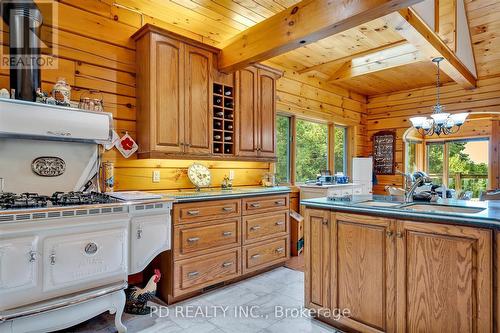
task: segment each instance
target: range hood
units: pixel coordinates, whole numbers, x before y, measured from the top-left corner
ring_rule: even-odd
[[[111,142],[112,132],[112,114],[103,112],[92,112],[71,108],[17,100],[7,99],[0,98],[0,137],[6,137],[63,141],[86,142],[105,144]]]

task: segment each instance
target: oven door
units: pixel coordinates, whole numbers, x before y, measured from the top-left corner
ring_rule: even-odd
[[[44,240],[43,249],[44,259],[43,288],[45,292],[57,289],[67,289],[67,291],[83,290],[118,281],[126,281],[127,268],[128,240],[127,226],[123,224],[113,228],[89,232],[76,232],[49,237]]]

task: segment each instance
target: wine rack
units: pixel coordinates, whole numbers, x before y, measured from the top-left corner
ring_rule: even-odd
[[[221,155],[234,155],[234,91],[233,87],[218,83],[214,83],[213,88],[213,148],[213,153]]]

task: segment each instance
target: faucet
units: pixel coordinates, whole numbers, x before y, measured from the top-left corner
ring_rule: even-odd
[[[429,178],[424,172],[420,172],[414,173],[419,176],[416,177],[410,173],[404,173],[398,170],[396,172],[401,175],[405,178],[404,185],[404,189],[405,193],[404,198],[405,203],[409,203],[413,202],[413,195],[417,188],[422,185],[431,180]]]
[[[409,203],[413,202],[413,195],[415,191],[417,188],[425,183],[425,179],[422,177],[420,178],[418,178],[413,181],[409,189],[405,188],[405,203]]]

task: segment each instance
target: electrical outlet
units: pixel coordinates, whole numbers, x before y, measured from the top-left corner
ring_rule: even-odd
[[[235,177],[234,170],[229,170],[229,180],[232,180],[230,181],[234,180],[234,175]]]
[[[161,179],[160,171],[158,170],[154,170],[153,173],[152,178],[152,182],[155,183],[159,183]]]

